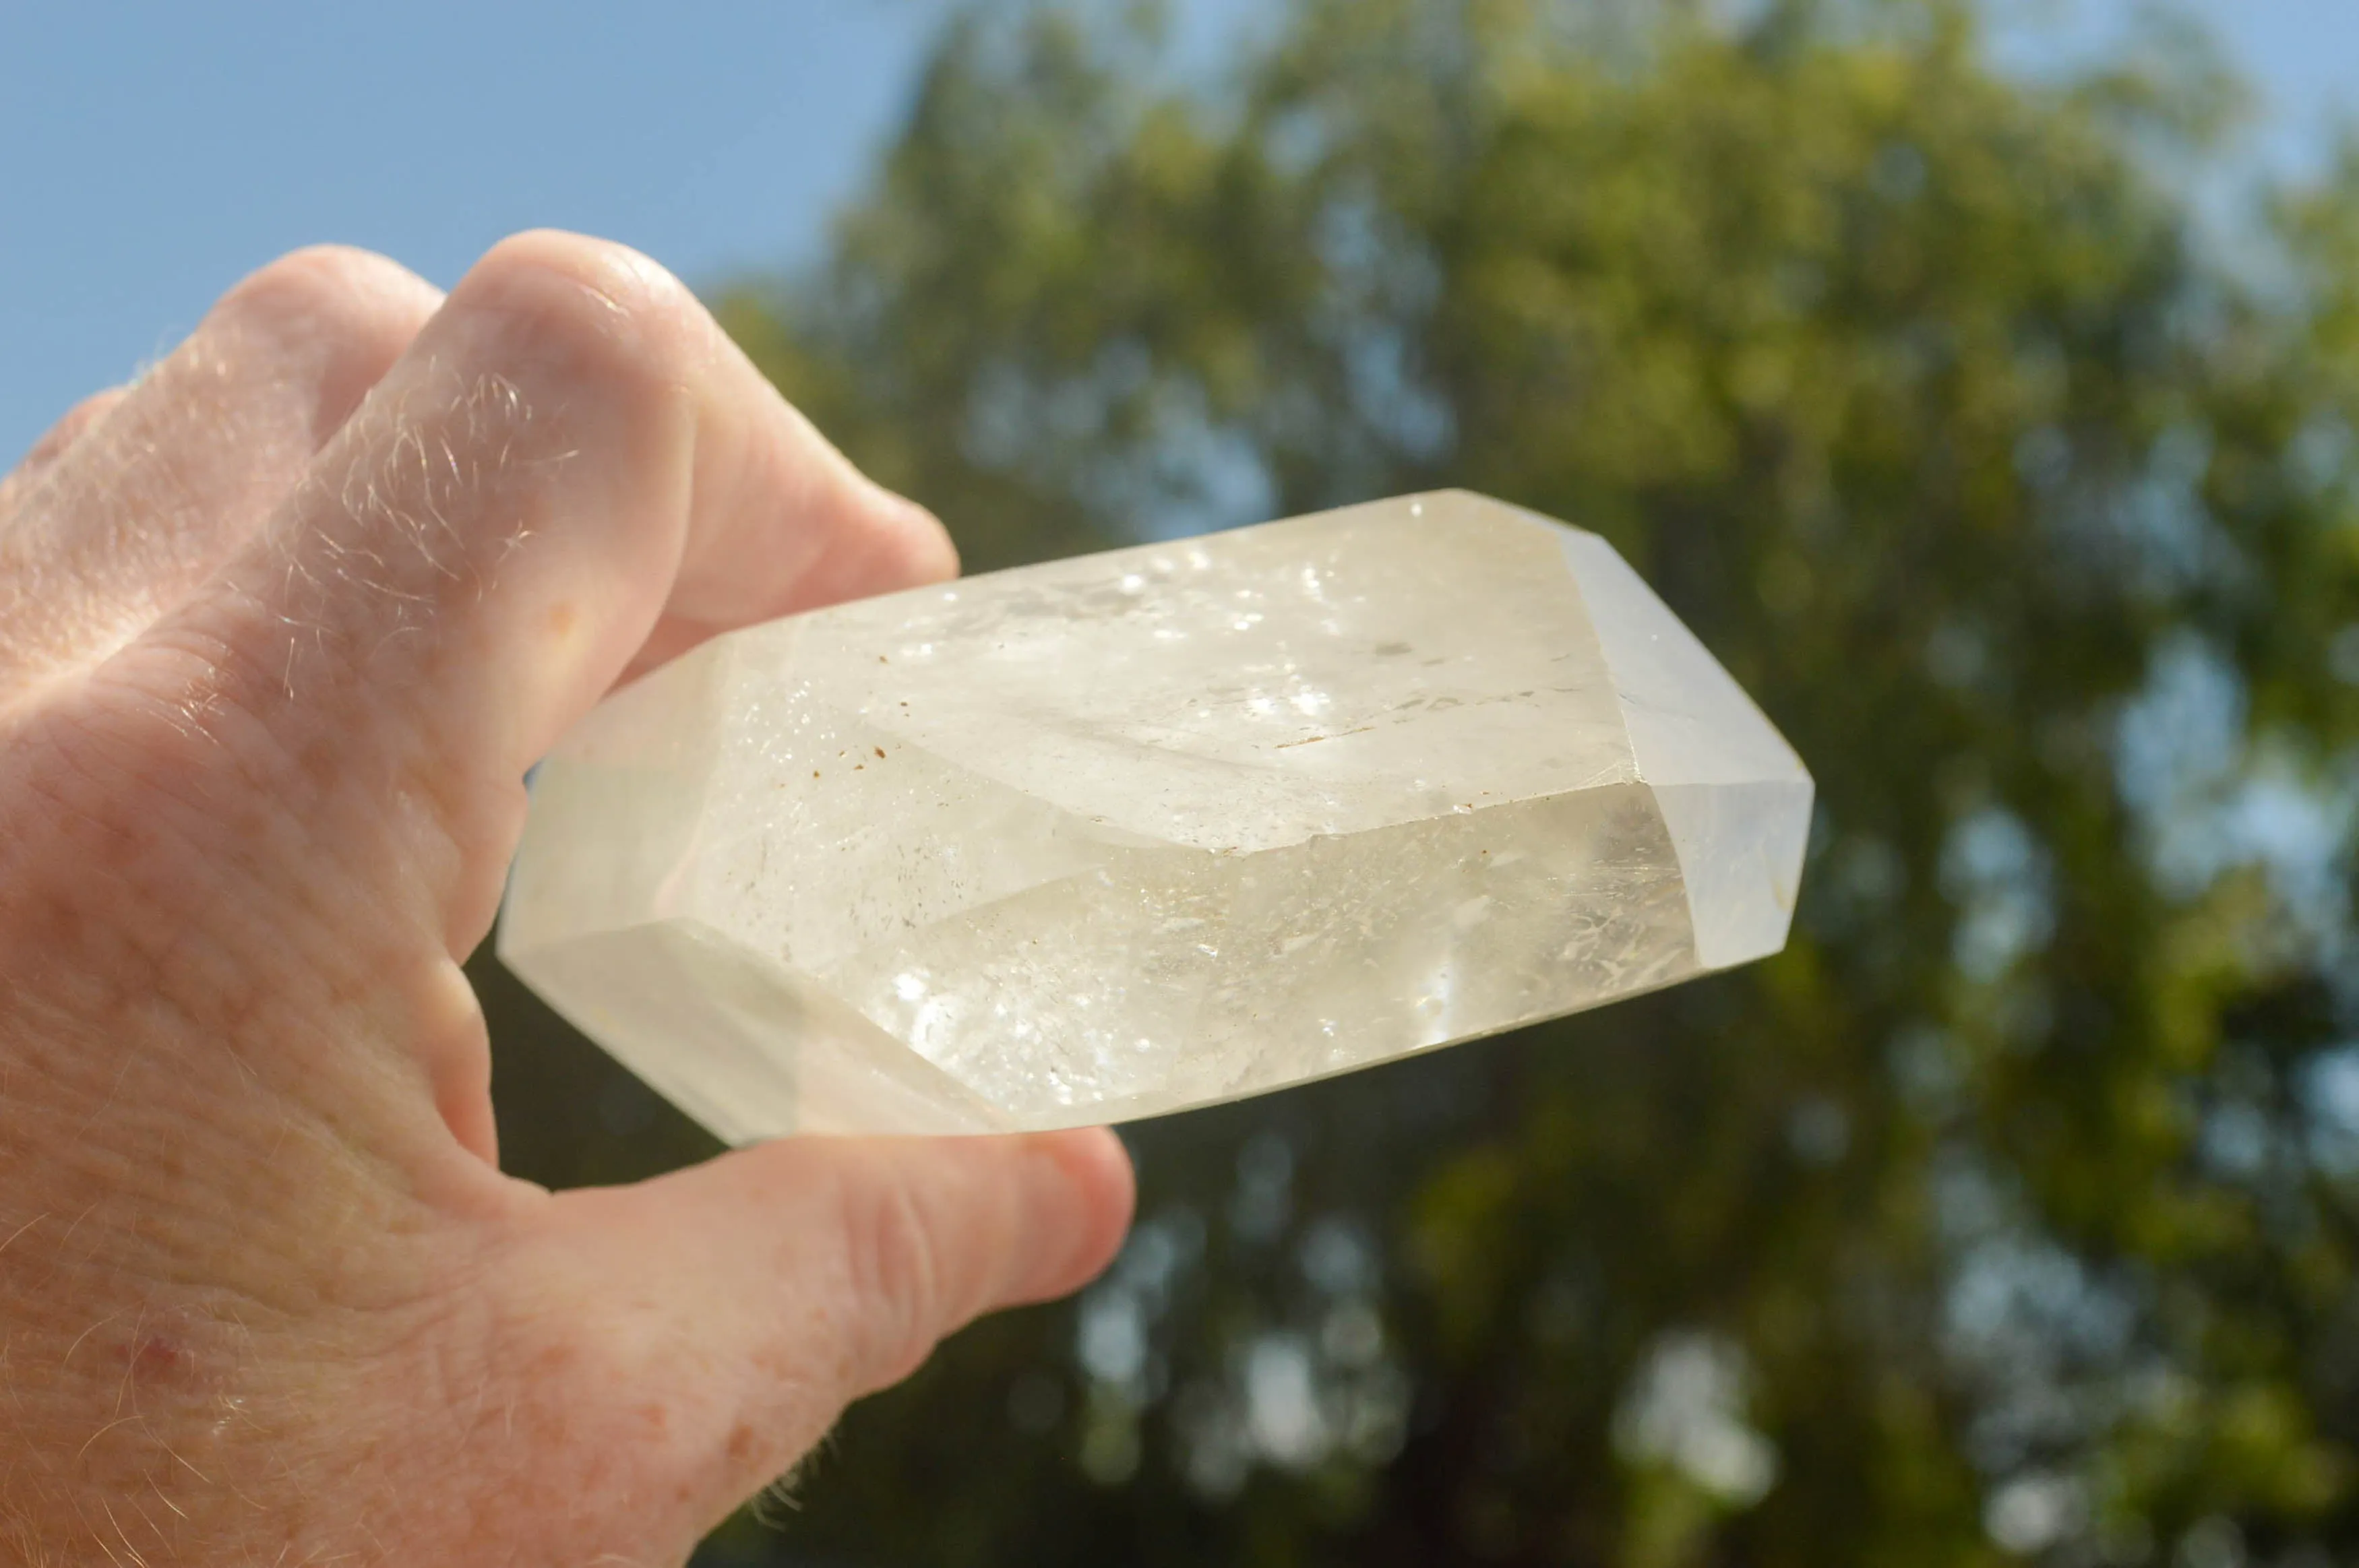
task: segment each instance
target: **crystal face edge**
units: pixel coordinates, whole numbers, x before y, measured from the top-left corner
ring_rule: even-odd
[[[1815,788],[1799,756],[1734,679],[1605,539],[1536,516],[1558,532],[1616,687],[1638,773],[1654,787],[1687,881],[1700,965],[1708,970],[1732,967],[1781,951],[1791,922]]]
[[[765,958],[690,918],[590,934],[539,946],[503,939],[504,956],[519,975],[684,1112],[732,1143],[795,1132],[961,1133],[1056,1129],[1132,1119],[1238,1099],[1549,1020],[1676,983],[1699,972],[1685,928],[1685,905],[1646,786],[1625,785],[1541,804],[1592,836],[1602,818],[1625,844],[1615,876],[1626,889],[1654,896],[1625,900],[1623,912],[1518,980],[1507,960],[1471,977],[1478,994],[1404,999],[1401,1008],[1385,1007],[1329,1047],[1260,1057],[1222,1081],[1070,1103],[989,1104],[941,1074],[864,1017],[818,998],[829,988]],[[1403,923],[1414,930],[1462,922],[1467,906],[1504,893],[1495,874],[1490,893],[1437,884],[1428,907]],[[1479,835],[1485,816],[1516,815],[1511,806],[1440,821],[1441,830]],[[1560,862],[1600,860],[1588,843],[1560,835]],[[1527,932],[1554,912],[1527,901],[1521,912]],[[1563,863],[1522,880],[1544,888],[1563,873]],[[1481,850],[1454,859],[1479,869]],[[1512,910],[1483,912],[1493,921],[1516,916]]]

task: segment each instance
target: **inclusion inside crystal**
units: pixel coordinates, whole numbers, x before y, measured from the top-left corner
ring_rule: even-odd
[[[1444,492],[1043,565],[833,608],[723,636],[609,698],[541,767],[501,927],[502,957],[557,1009],[692,1116],[734,1141],[795,1131],[949,1132],[1058,1127],[1147,1116],[1259,1092],[1566,1012],[1777,951],[1786,938],[1812,794],[1800,762],[1734,683],[1603,540],[1480,496]]]

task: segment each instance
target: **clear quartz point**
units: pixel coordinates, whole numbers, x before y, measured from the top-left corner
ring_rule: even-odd
[[[500,955],[546,1000],[689,1114],[731,1141],[796,1132],[955,1132],[1049,1128],[1143,1117],[1258,1093],[1569,1012],[1776,952],[1785,941],[1811,812],[1812,783],[1795,753],[1722,667],[1603,539],[1473,493],[1449,492],[1378,502],[1213,535],[1064,560],[826,609],[722,636],[607,699],[540,768],[500,928]]]

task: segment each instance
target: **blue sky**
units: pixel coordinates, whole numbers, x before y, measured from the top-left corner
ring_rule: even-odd
[[[15,6],[0,14],[0,467],[69,403],[170,347],[222,288],[276,253],[330,238],[383,250],[443,284],[502,233],[541,223],[596,231],[639,245],[694,282],[810,255],[895,121],[946,0],[745,0],[704,5],[414,0],[363,5],[250,0],[230,7],[85,4]],[[2280,166],[2315,157],[2328,115],[2359,110],[2359,0],[2205,0],[2190,7],[2223,35],[2266,97],[2256,155]],[[2030,21],[2010,32],[2010,53],[2028,59],[2109,36],[2132,0],[2006,0]],[[1213,34],[1256,10],[1254,0],[1175,0],[1191,32]]]

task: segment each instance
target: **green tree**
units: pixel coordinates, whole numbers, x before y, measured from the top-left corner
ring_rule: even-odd
[[[900,137],[819,277],[729,294],[723,318],[780,384],[874,472],[936,506],[978,568],[1448,483],[1491,492],[1605,533],[1760,699],[1817,773],[1821,804],[1791,947],[1753,968],[1412,1064],[1137,1129],[1144,1222],[1116,1271],[1078,1305],[1005,1317],[962,1336],[908,1386],[856,1410],[776,1538],[746,1526],[714,1552],[869,1564],[1781,1564],[2359,1562],[2359,1091],[2348,821],[2359,791],[2359,168],[2274,203],[2231,248],[2205,238],[2190,189],[2219,157],[2235,94],[2183,39],[2060,83],[2006,75],[1966,4],[1626,5],[1534,0],[1302,0],[1216,83],[1176,80],[1147,23],[993,6],[946,32]],[[565,1179],[614,1176],[694,1148],[611,1076],[597,1095],[637,1142],[513,1094],[511,1147]],[[563,1062],[505,992],[504,1090]]]

